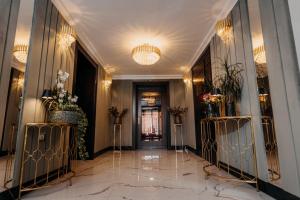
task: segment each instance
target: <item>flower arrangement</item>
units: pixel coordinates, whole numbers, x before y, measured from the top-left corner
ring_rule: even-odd
[[[182,115],[188,111],[188,108],[187,107],[183,108],[179,106],[176,107],[176,106],[172,108],[169,108],[167,109],[169,113],[173,116],[174,122],[176,124],[182,124]]]
[[[50,115],[56,111],[67,111],[71,112],[72,117],[76,119],[74,120],[78,127],[78,152],[80,159],[84,160],[88,158],[88,153],[86,149],[85,142],[85,137],[87,129],[88,123],[88,121],[86,115],[82,109],[76,104],[78,100],[78,99],[77,95],[73,96],[65,89],[65,85],[67,78],[68,80],[69,74],[66,72],[61,71],[63,70],[59,70],[57,74],[56,84],[53,90],[52,95],[52,101],[49,103],[49,107]],[[51,118],[51,116],[48,117]]]
[[[128,112],[128,109],[123,109],[122,112],[119,112],[117,108],[118,107],[113,106],[108,109],[110,114],[114,117],[114,124],[122,124],[122,119],[124,115]]]

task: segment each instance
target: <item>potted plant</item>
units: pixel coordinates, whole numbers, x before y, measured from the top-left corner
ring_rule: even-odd
[[[69,92],[65,90],[65,83],[69,76],[69,73],[59,70],[57,76],[56,84],[52,92],[52,97],[48,107],[48,122],[55,123],[65,123],[76,124],[78,128],[78,143],[77,141],[78,147],[78,152],[80,159],[85,159],[89,156],[86,150],[85,142],[85,138],[88,122],[86,115],[82,109],[76,104],[78,99],[78,96],[72,96]]]
[[[237,102],[241,100],[241,97],[243,85],[243,81],[242,71],[243,71],[241,63],[230,64],[228,63],[228,59],[224,59],[224,61],[222,61],[221,65],[224,71],[224,73],[217,77],[216,81],[220,88],[223,95],[224,95],[226,104],[225,111],[227,116],[232,116],[236,115],[236,111],[235,107]]]
[[[127,113],[128,109],[123,109],[122,112],[119,112],[117,108],[118,107],[111,106],[113,107],[109,108],[109,111],[112,116],[113,116],[114,120],[113,119],[113,124],[122,124],[122,120],[123,116]]]
[[[167,109],[169,113],[173,116],[174,124],[182,124],[182,115],[187,112],[188,108],[182,108],[179,106],[171,108],[169,108]]]

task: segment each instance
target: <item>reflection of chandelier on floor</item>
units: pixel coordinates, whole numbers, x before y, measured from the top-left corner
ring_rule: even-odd
[[[152,65],[156,63],[160,58],[161,54],[160,50],[158,47],[145,43],[147,44],[140,45],[136,47],[132,50],[132,57],[136,63],[140,64],[141,65]]]

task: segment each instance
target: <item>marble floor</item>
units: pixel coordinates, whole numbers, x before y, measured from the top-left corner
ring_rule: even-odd
[[[86,200],[169,200],[218,200],[222,199],[239,200],[270,200],[272,198],[261,192],[257,192],[256,189],[246,184],[218,181],[211,178],[206,180],[202,168],[204,161],[200,158],[191,153],[185,154],[164,150],[149,150],[145,151],[124,151],[121,155],[117,153],[108,152],[91,161],[85,161],[79,164],[78,172],[77,176],[73,178],[73,185],[69,186],[65,183],[49,188],[29,193],[25,195],[22,199],[33,200],[62,200],[66,199],[71,200],[77,200],[81,199]]]

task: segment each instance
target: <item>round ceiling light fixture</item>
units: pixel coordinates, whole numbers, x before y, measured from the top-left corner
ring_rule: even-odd
[[[146,43],[135,47],[132,51],[132,57],[136,63],[140,64],[141,65],[152,65],[154,64],[160,59],[161,55],[160,49],[157,47]]]
[[[13,50],[13,54],[18,61],[24,64],[26,64],[27,60],[28,52],[28,45],[20,44],[18,44],[14,46]]]

